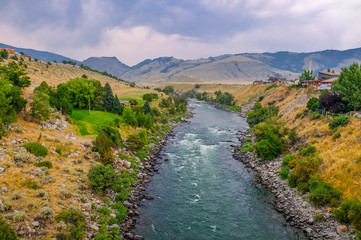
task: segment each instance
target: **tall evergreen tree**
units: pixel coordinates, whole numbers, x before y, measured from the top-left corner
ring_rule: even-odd
[[[152,114],[151,111],[150,105],[148,101],[146,101],[146,102],[143,106],[143,110],[144,114]]]
[[[112,92],[112,90],[109,84],[107,82],[104,87],[104,92],[103,101],[104,107],[106,111],[112,111],[114,106],[114,96]]]
[[[113,103],[113,111],[118,114],[121,114],[122,112],[122,107],[117,96],[118,95],[115,95]]]

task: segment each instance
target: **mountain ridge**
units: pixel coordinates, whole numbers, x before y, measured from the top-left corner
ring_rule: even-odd
[[[192,60],[185,60],[172,57],[160,57],[152,59],[146,59],[133,66],[129,66],[121,62],[115,57],[91,57],[81,62],[60,55],[47,52],[13,47],[9,45],[0,44],[0,48],[6,46],[17,51],[21,50],[25,53],[40,60],[47,61],[52,57],[56,57],[59,59],[76,61],[79,64],[83,64],[99,71],[105,71],[111,74],[126,80],[135,82],[141,85],[155,85],[174,80],[179,81],[185,81],[226,82],[247,83],[257,80],[264,80],[272,76],[281,77],[285,77],[291,79],[297,78],[303,69],[308,69],[309,59],[312,59],[312,69],[315,75],[319,71],[323,71],[329,68],[337,72],[354,62],[361,62],[361,48],[356,48],[344,50],[334,50],[330,49],[312,52],[303,52],[299,53],[295,52],[285,51],[257,53],[248,53],[226,54],[211,57]]]

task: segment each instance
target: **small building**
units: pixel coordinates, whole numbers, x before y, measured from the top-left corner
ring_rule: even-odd
[[[334,81],[338,80],[338,77],[333,77],[335,78],[326,79],[328,80],[323,80],[316,90],[320,91],[323,90],[331,90],[332,84]]]
[[[333,78],[338,78],[340,74],[338,73],[330,72],[326,72],[320,71],[319,74],[318,79],[322,81],[325,80],[327,80]]]
[[[121,100],[119,101],[121,105],[125,107],[126,106],[130,106],[130,101],[128,100]]]
[[[314,87],[312,88],[317,89],[321,84],[321,80],[320,80],[316,78],[313,80],[308,80],[302,81],[302,87],[305,88]]]

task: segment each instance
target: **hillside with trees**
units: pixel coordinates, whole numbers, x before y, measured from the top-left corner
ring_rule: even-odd
[[[148,178],[143,165],[148,166],[148,160],[172,126],[186,116],[186,101],[180,101],[176,95],[171,96],[148,89],[140,88],[98,72],[84,69],[69,63],[52,63],[26,57],[21,55],[16,61],[5,56],[0,63],[0,180],[2,184],[0,202],[0,234],[7,239],[38,239],[44,236],[60,239],[80,239],[85,238],[108,239],[120,239],[133,225],[130,213],[136,211],[131,203],[138,204],[141,199],[135,198],[131,193],[135,184],[141,184]],[[129,99],[130,105],[121,105],[120,99]]]

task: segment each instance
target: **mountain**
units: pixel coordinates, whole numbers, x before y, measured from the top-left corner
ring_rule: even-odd
[[[126,65],[121,62],[115,57],[90,57],[81,63],[92,68],[93,69],[100,71],[106,71],[106,72],[116,76],[120,76],[129,71],[130,67]]]
[[[306,53],[284,52],[268,53],[252,53],[230,54],[194,60],[183,60],[172,57],[162,57],[154,59],[148,59],[132,67],[120,69],[118,76],[129,81],[134,81],[139,84],[148,85],[171,81],[190,81],[194,82],[198,81],[215,82],[249,82],[266,79],[271,76],[284,77],[290,79],[297,78],[304,69],[308,69],[309,63],[309,59],[312,59],[312,69],[316,76],[318,71],[323,71],[329,68],[339,73],[342,68],[349,65],[354,62],[361,62],[361,48],[342,51],[334,50],[328,50]],[[104,57],[101,62],[92,62],[92,67],[101,71],[105,70],[115,75],[117,68],[105,68],[110,66],[113,60]],[[104,62],[108,59],[108,63]]]
[[[288,52],[286,51],[278,52],[227,54],[219,56],[192,60],[184,60],[171,57],[161,57],[153,59],[147,59],[134,66],[131,67],[121,62],[115,57],[91,57],[83,62],[80,62],[57,54],[29,49],[18,48],[2,44],[0,44],[0,48],[6,47],[14,49],[18,52],[22,51],[27,54],[35,58],[45,61],[55,61],[70,60],[75,61],[79,64],[83,64],[99,71],[105,71],[126,80],[135,82],[138,84],[150,86],[169,81],[180,82],[198,82],[202,81],[209,82],[229,82],[240,83],[251,82],[255,80],[264,80],[271,76],[284,77],[291,79],[297,78],[304,69],[308,69],[309,63],[309,59],[312,59],[312,69],[315,75],[320,71],[324,71],[329,68],[339,73],[343,67],[349,66],[352,62],[357,62],[361,63],[361,48],[351,49],[342,51],[336,50],[328,50],[305,53]]]
[[[17,52],[23,52],[27,55],[31,56],[32,58],[36,58],[42,61],[50,62],[54,62],[55,61],[60,63],[61,62],[64,60],[69,61],[73,61],[79,63],[81,62],[58,54],[50,53],[52,52],[33,50],[35,49],[20,48],[4,44],[0,43],[0,48],[6,48],[13,49]]]

